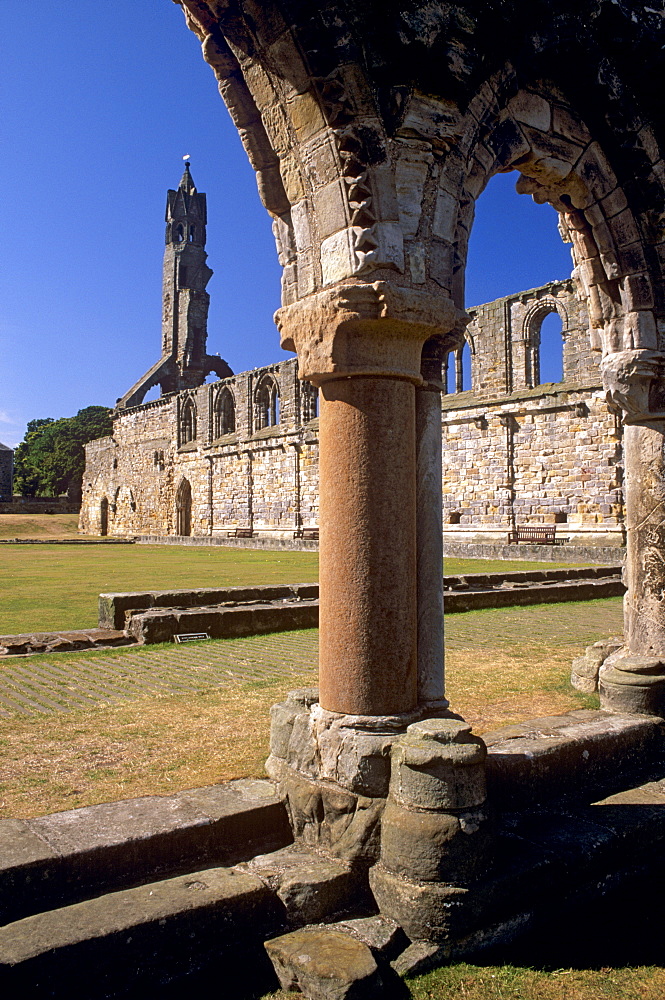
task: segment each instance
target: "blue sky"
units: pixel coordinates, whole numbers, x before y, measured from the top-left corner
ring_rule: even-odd
[[[236,372],[284,358],[271,316],[279,304],[279,270],[268,216],[258,200],[254,175],[194,35],[187,30],[180,9],[169,0],[122,0],[86,4],[33,0],[29,5],[0,0],[2,127],[5,178],[3,267],[0,271],[0,441],[12,446],[20,441],[30,418],[68,416],[90,404],[112,405],[159,356],[165,192],[178,184],[184,154],[190,154],[194,181],[209,197],[208,254],[212,270],[208,350],[222,355]],[[514,193],[515,174],[496,176],[478,203],[467,272],[467,306],[570,275],[570,251],[558,238],[555,211]]]

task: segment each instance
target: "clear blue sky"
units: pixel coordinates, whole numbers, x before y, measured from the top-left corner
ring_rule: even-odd
[[[194,181],[209,196],[208,254],[212,270],[208,350],[220,353],[236,372],[284,358],[271,316],[279,304],[279,273],[269,218],[259,202],[254,176],[195,36],[186,29],[181,10],[169,0],[93,0],[87,4],[34,0],[29,4],[0,0],[2,131],[4,150],[4,240],[0,287],[0,441],[12,446],[20,441],[30,418],[68,416],[90,404],[112,405],[160,355],[161,279],[166,189],[178,186],[184,154],[190,154]],[[570,275],[570,251],[558,238],[555,211],[514,193],[515,173],[495,178],[479,201],[469,257],[467,305],[471,305]]]

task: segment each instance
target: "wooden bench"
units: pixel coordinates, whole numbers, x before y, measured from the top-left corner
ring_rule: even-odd
[[[252,538],[254,533],[252,528],[248,527],[237,527],[227,533],[227,537],[248,538]]]
[[[521,526],[510,532],[508,536],[508,544],[517,544],[521,542],[525,542],[535,544],[556,545],[556,526],[551,526],[542,525],[538,526]]]
[[[293,538],[301,538],[304,540],[319,540],[319,527],[301,527],[295,530],[294,533]]]

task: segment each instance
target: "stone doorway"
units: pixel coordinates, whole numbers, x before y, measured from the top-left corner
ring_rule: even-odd
[[[176,534],[182,536],[191,536],[191,485],[187,479],[183,479],[178,489],[176,499]]]

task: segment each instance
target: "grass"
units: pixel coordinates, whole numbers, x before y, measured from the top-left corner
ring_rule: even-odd
[[[97,625],[97,599],[100,592],[307,582],[318,580],[318,552],[164,545],[105,546],[22,545],[0,547],[0,635],[32,631],[89,628]],[[450,574],[505,571],[531,568],[551,568],[562,564],[480,560],[446,560],[445,571]],[[49,515],[55,518],[69,515]]]
[[[0,514],[0,539],[25,538],[47,538],[56,539],[81,537],[78,533],[78,514]]]
[[[85,667],[104,684],[107,668],[118,673],[140,655],[155,665],[155,681],[171,675],[173,687],[157,694],[128,683],[126,699],[70,711],[0,717],[0,817],[26,817],[92,803],[148,794],[157,794],[242,776],[261,776],[268,751],[269,707],[294,687],[316,684],[317,630],[188,645],[186,656],[171,645],[143,650],[94,651],[84,655]],[[570,661],[587,644],[616,630],[621,620],[621,598],[600,601],[471,612],[447,618],[447,691],[452,705],[481,733],[524,718],[598,705],[596,697],[579,694],[569,684]],[[65,689],[85,691],[85,681],[80,678],[81,653],[64,653],[57,656],[34,656],[20,663],[36,676],[43,664],[55,664],[64,674]],[[235,677],[214,679],[204,668],[216,658]],[[200,683],[200,689],[184,693],[177,685],[185,682]],[[16,657],[0,665],[0,675],[15,668]]]

